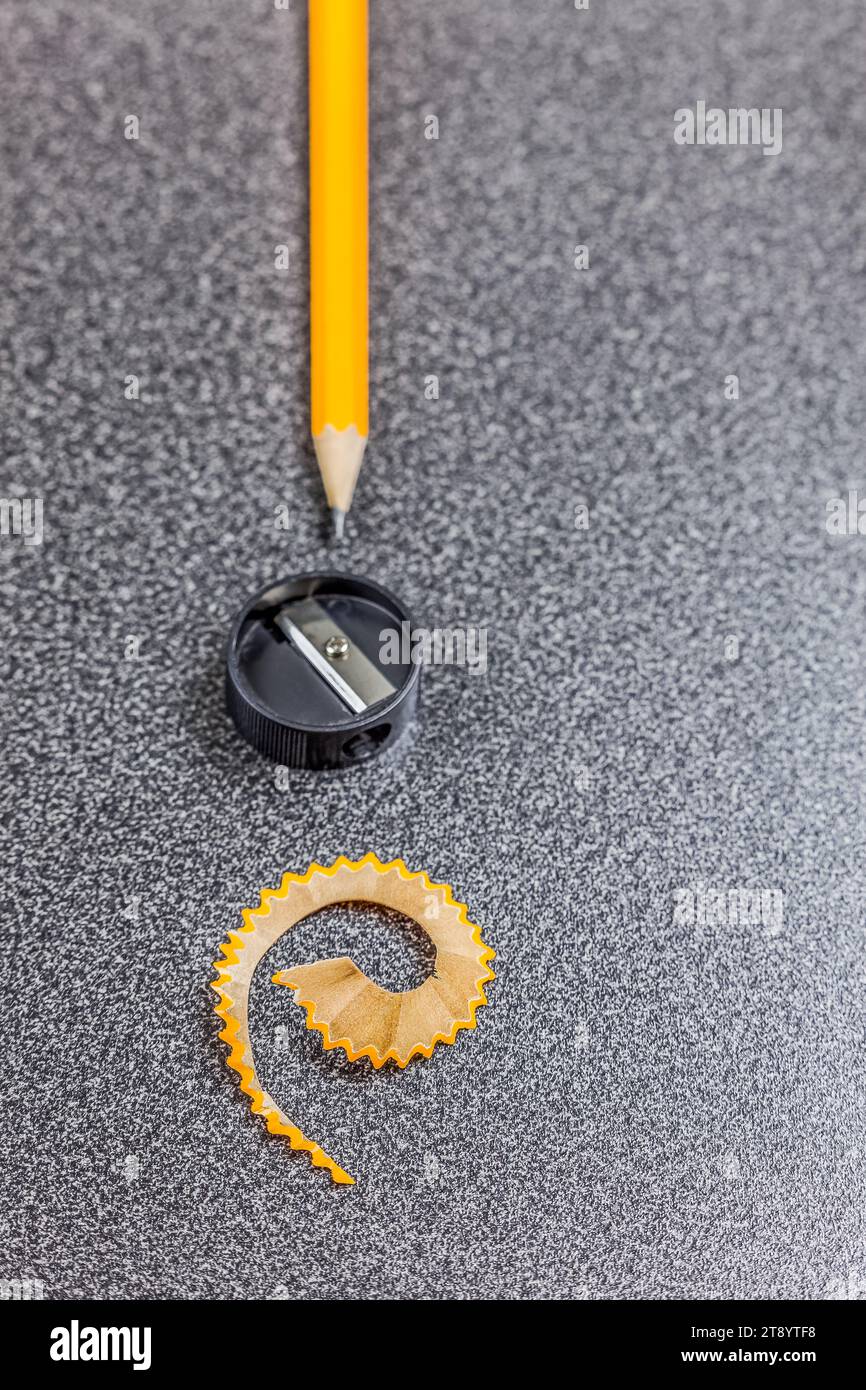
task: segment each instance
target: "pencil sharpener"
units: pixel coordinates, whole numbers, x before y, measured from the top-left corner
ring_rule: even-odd
[[[250,599],[234,620],[228,644],[226,679],[227,707],[240,733],[264,755],[285,766],[321,769],[349,767],[369,759],[396,743],[412,722],[418,703],[421,666],[411,661],[411,620],[407,611],[389,591],[370,580],[343,574],[302,574],[271,584]]]

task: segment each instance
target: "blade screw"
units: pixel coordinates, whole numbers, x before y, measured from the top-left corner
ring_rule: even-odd
[[[348,656],[350,645],[348,639],[344,636],[333,636],[329,638],[324,647],[324,653],[331,660],[341,660]]]

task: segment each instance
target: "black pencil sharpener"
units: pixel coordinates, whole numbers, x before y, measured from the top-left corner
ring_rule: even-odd
[[[272,583],[249,600],[233,621],[227,652],[226,691],[228,709],[240,733],[263,754],[286,767],[345,768],[367,760],[395,744],[413,721],[418,701],[421,667],[411,659],[411,622],[408,612],[388,590],[370,580],[343,574],[303,574]]]

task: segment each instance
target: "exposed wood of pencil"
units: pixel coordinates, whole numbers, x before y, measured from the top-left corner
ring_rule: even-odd
[[[368,432],[368,70],[367,0],[309,0],[310,206],[311,312],[311,422],[314,444],[328,502],[335,515],[348,511],[366,445]]]

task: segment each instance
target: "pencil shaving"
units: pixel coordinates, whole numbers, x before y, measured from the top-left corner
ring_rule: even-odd
[[[308,1152],[314,1166],[327,1168],[336,1183],[354,1183],[354,1179],[296,1126],[263,1088],[256,1072],[249,1034],[249,988],[256,967],[271,946],[293,926],[320,908],[351,900],[371,902],[400,911],[420,924],[436,946],[435,972],[417,989],[395,994],[378,987],[347,957],[293,967],[274,975],[272,980],[293,989],[295,1001],[306,1010],[306,1028],[321,1032],[326,1050],[341,1048],[352,1062],[367,1057],[378,1070],[390,1059],[403,1069],[414,1056],[430,1057],[437,1042],[453,1043],[460,1029],[475,1029],[477,1008],[487,1002],[483,987],[494,976],[489,964],[495,953],[483,943],[479,928],[469,921],[465,905],[456,901],[447,885],[432,883],[425,872],[411,872],[400,859],[384,864],[372,853],[356,863],[341,857],[329,869],[314,863],[303,876],[286,873],[278,890],[263,890],[259,907],[243,911],[244,926],[222,946],[223,956],[214,963],[219,975],[213,987],[221,999],[215,1010],[226,1024],[219,1037],[231,1047],[227,1064],[240,1074],[242,1091],[251,1098],[253,1112],[265,1116],[269,1131],[286,1135],[293,1149]]]
[[[447,886],[431,884],[425,874],[402,876],[395,865],[384,866],[387,876],[366,889],[364,899],[397,909],[420,923],[433,941],[437,951],[435,971],[419,988],[401,993],[387,992],[368,978],[351,959],[344,957],[291,968],[273,975],[273,981],[293,989],[295,1002],[307,1011],[307,1027],[321,1032],[326,1050],[342,1048],[351,1062],[367,1057],[378,1070],[390,1059],[403,1069],[414,1056],[430,1057],[437,1042],[454,1043],[459,1030],[475,1028],[475,1011],[487,1000],[482,986],[494,976],[488,964],[495,954],[484,945],[478,928],[468,921],[465,906],[454,901]]]

